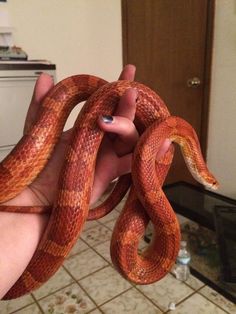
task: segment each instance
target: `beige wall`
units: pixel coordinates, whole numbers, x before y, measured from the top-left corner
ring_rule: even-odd
[[[0,4],[0,10],[7,10],[9,15],[10,22],[14,29],[14,42],[21,47],[27,52],[29,59],[46,59],[56,64],[57,68],[57,81],[69,76],[83,73],[97,75],[109,81],[116,80],[122,67],[121,14],[121,7],[120,0],[8,0],[7,3]],[[72,112],[66,124],[65,129],[67,129],[73,125],[81,106],[77,106]]]
[[[8,10],[12,25],[15,29],[14,37],[16,45],[22,46],[28,54],[30,59],[48,59],[57,65],[57,76],[58,80],[73,74],[84,73],[94,74],[109,80],[116,79],[122,65],[121,32],[121,9],[120,0],[24,0],[9,0],[5,3],[0,5],[0,9],[6,9]]]
[[[219,192],[235,198],[236,196],[236,107],[236,20],[236,0],[216,0],[215,31],[213,58],[212,85],[211,91],[210,112],[208,147],[208,161],[209,167],[215,174],[221,185]]]
[[[48,59],[57,64],[57,79],[60,80],[67,76],[78,73],[89,73],[98,75],[109,80],[115,80],[121,68],[122,64],[121,19],[121,11],[120,0],[9,0],[5,3],[0,5],[0,9],[8,9],[12,25],[15,29],[15,43],[23,47],[32,59]],[[208,150],[208,161],[209,167],[215,174],[221,184],[219,192],[236,198],[236,147],[235,143],[236,129],[236,86],[235,82],[236,64],[236,0],[216,0],[215,36],[214,43],[212,87],[211,92]]]

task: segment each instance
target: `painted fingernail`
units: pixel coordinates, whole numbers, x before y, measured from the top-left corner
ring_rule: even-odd
[[[109,115],[104,115],[102,116],[101,117],[103,122],[109,124],[113,122],[113,117]]]
[[[135,94],[135,101],[137,101],[139,95],[138,94],[138,89],[136,88],[134,88],[136,96]]]

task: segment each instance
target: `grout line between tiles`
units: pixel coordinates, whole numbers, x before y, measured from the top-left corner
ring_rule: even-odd
[[[91,249],[97,254],[101,257],[108,263],[110,264],[99,252],[94,249],[96,247],[100,245],[105,243],[106,242],[111,240],[107,240],[107,239],[103,241],[102,241],[99,243],[93,246],[90,245],[87,241],[83,239],[83,241],[87,244],[90,249]]]
[[[194,289],[193,292],[189,294],[189,295],[185,297],[181,300],[178,302],[174,304],[177,306],[178,306],[182,303],[184,302],[195,294],[196,292]],[[168,313],[170,310],[171,309],[167,309],[167,310],[162,313]]]
[[[105,225],[105,223],[99,222],[101,225],[105,227],[111,231],[113,231],[113,229]],[[112,219],[112,220],[105,222],[108,223],[112,221],[116,219]]]
[[[11,312],[8,314],[13,314],[18,312],[19,311],[23,310],[30,306],[35,305],[36,305],[42,314],[44,314],[44,310],[43,312],[42,309],[36,301],[35,301],[31,303],[19,308],[18,309]]]
[[[83,236],[83,234],[81,234],[81,240],[84,240],[82,241],[86,243],[84,244],[86,244],[92,249],[97,246],[106,242],[110,240],[107,239],[98,243],[93,246],[90,245],[92,244],[90,244],[83,238],[82,238]],[[101,223],[98,223],[103,227],[104,227],[109,231],[111,231],[111,229],[110,229],[106,226]],[[87,229],[89,230],[97,227],[92,227],[94,228]]]
[[[98,306],[99,310],[101,310],[100,307],[101,306],[109,302],[125,292],[133,288],[134,288],[140,293],[149,301],[158,309],[163,313],[163,310],[157,305],[148,297],[141,291],[137,289],[135,284],[129,281],[128,281],[131,285],[132,286],[128,289],[122,292],[118,295],[109,300]],[[94,246],[92,246],[87,242],[83,238],[83,240],[89,247],[90,248],[97,254],[105,260],[108,264],[110,266],[114,268],[113,264],[105,259],[99,252],[100,251],[96,251],[96,246],[97,246],[108,241],[108,240],[105,241],[98,244]],[[107,226],[100,222],[98,222],[102,225],[108,229],[110,229]],[[87,277],[91,275],[91,272],[90,274],[85,277]],[[98,270],[94,272],[95,273],[101,269]],[[113,219],[109,220],[112,221]],[[103,267],[106,268],[107,266]],[[81,277],[80,281],[82,279]],[[96,301],[95,304],[97,304]],[[85,278],[84,276],[83,278]]]
[[[88,250],[90,249],[88,248],[85,249],[79,252],[72,255],[68,256],[67,260],[71,260],[69,259],[73,258],[81,253],[84,253]]]
[[[201,293],[201,290],[207,285],[205,284],[197,289],[195,289],[189,284],[185,282],[184,284],[185,284],[192,289],[193,289],[194,292],[184,299],[177,304],[179,304],[181,303],[193,295],[193,294],[198,293],[210,302],[214,304],[214,305],[222,310],[226,313],[231,314],[231,313],[226,310],[221,306],[214,301],[209,298],[205,295]],[[104,224],[103,222],[98,222],[100,223],[112,231],[113,229],[105,225],[106,222],[107,223],[117,219],[112,219],[108,221],[107,220]],[[136,289],[148,299],[156,306],[147,296],[137,289],[135,285],[132,286]],[[115,210],[120,213],[116,208]],[[112,263],[108,263],[111,264],[112,266]],[[172,274],[171,274],[171,275],[175,276]],[[226,299],[228,300],[227,297]]]
[[[100,313],[101,311],[102,314],[106,314],[98,307],[96,307],[96,308],[88,312],[85,313],[88,314],[89,314],[93,312],[94,310],[98,309]]]
[[[104,269],[109,267],[111,265],[106,265],[102,267],[82,277],[78,279],[75,278],[65,266],[63,266],[64,268],[71,277],[77,282],[80,280],[82,280],[92,275],[93,275],[98,272]]]
[[[192,297],[195,293],[196,295],[200,289],[199,287],[199,289],[192,291],[194,292],[190,294],[179,302],[177,303],[176,304],[177,307],[188,299]],[[217,307],[224,311],[225,313],[229,314],[231,313],[226,312],[223,308],[219,306],[207,298],[203,295],[201,294],[204,298],[212,303]],[[169,312],[170,311],[169,309],[163,313],[165,313],[165,314]]]
[[[160,313],[163,313],[163,310],[150,298],[137,288],[137,286],[134,286],[135,289],[140,293],[148,300],[158,309],[162,312]]]
[[[46,298],[53,295],[54,294],[70,286],[76,282],[72,282],[68,284],[55,290],[52,291],[54,292],[51,292],[44,296],[38,298],[38,300],[35,296],[35,298],[37,301],[38,302],[44,299],[45,298]]]
[[[31,296],[34,300],[36,304],[39,308],[42,313],[44,313],[44,312],[41,306],[36,298],[33,294],[32,292],[31,295]]]
[[[143,293],[137,289],[135,284],[129,281],[128,281],[131,285],[132,286],[128,289],[120,293],[120,294],[105,302],[101,305],[100,306],[109,302],[120,295],[129,290],[133,288],[134,288],[139,292],[147,299],[156,307],[162,312],[163,312],[154,302]],[[109,262],[97,251],[96,250],[95,248],[96,246],[93,247],[90,245],[84,240],[83,240],[87,245],[101,257],[110,265],[108,266],[112,266],[114,268],[113,264]],[[107,242],[109,240],[107,240],[101,243],[100,244]],[[94,273],[100,270],[100,269],[94,272]],[[91,275],[90,274],[86,276],[86,277]],[[109,267],[107,266],[103,268]]]
[[[188,286],[192,289],[195,290],[196,293],[198,293],[206,299],[212,303],[216,306],[224,311],[229,314],[231,314],[223,308],[218,304],[213,301],[209,298],[201,293],[200,290],[201,290],[208,285],[205,284],[197,289],[195,289],[192,287],[191,286],[191,285],[186,282],[183,283]],[[170,274],[175,277],[172,273]]]
[[[177,303],[176,304],[177,306],[184,302],[185,301],[189,298],[193,296],[194,294],[199,292],[199,290],[201,290],[205,285],[195,290],[195,289],[188,284],[184,282],[185,286],[186,285],[193,290],[193,292]],[[138,293],[139,292],[152,303],[160,310],[161,310],[162,313],[167,313],[171,310],[164,311],[151,299],[141,291],[136,287],[138,286],[134,286],[137,291],[138,289]],[[212,303],[218,307],[219,307],[219,306],[207,298],[205,299],[207,299]],[[171,273],[168,274],[170,274],[174,277],[175,276]],[[225,312],[229,314],[231,313]],[[222,309],[221,306],[220,308]],[[223,310],[225,311],[224,308]]]
[[[129,288],[123,291],[115,296],[104,302],[99,305],[97,305],[97,306],[102,313],[104,312],[101,310],[101,308],[102,306],[106,304],[115,299],[121,295],[132,289],[134,287],[129,287]]]
[[[186,300],[194,295],[194,294],[199,292],[199,290],[200,290],[206,285],[202,285],[204,286],[197,288],[199,289],[194,289],[192,286],[185,282],[183,282],[184,284],[193,290],[193,293],[190,294],[179,302],[175,304],[178,306],[182,303],[186,301]],[[175,277],[171,272],[170,274],[174,277]],[[169,309],[168,310],[164,313],[168,313]],[[213,303],[212,301],[211,303]]]
[[[96,305],[99,310],[103,313],[103,312],[100,307],[107,303],[131,289],[134,288],[137,290],[156,307],[161,310],[156,304],[154,304],[152,300],[151,300],[145,295],[137,289],[136,288],[134,283],[130,282],[129,282],[131,285],[132,286],[114,297],[103,303],[99,305],[96,302],[87,292],[80,284],[79,281],[103,269],[110,267],[110,266],[114,268],[113,264],[109,262],[95,249],[96,247],[97,246],[108,241],[109,240],[102,242],[95,246],[92,246],[83,239],[83,240],[89,247],[91,249],[97,254],[104,260],[108,263],[108,265],[101,268],[79,279],[77,279],[71,274],[69,270],[68,270],[63,266],[67,272],[77,283],[80,287],[89,297]],[[102,226],[103,224],[99,222]],[[107,228],[109,227],[104,226]]]
[[[96,306],[97,308],[98,306],[98,305],[96,301],[90,296],[86,290],[79,282],[81,280],[88,277],[93,274],[99,271],[108,267],[110,266],[107,266],[109,265],[105,266],[85,276],[79,279],[76,279],[65,267],[65,270],[72,278],[85,293],[92,301]]]
[[[200,290],[204,287],[202,287],[198,289],[198,293],[203,297],[215,305],[226,313],[228,314],[232,314],[226,310],[218,304],[217,303],[213,301],[209,298],[201,293]],[[221,293],[220,295],[222,296]],[[206,284],[205,286],[207,286]]]
[[[81,289],[89,298],[94,303],[96,307],[94,308],[90,311],[87,313],[91,313],[96,308],[103,313],[104,313],[101,309],[102,306],[110,302],[121,295],[134,288],[140,293],[150,302],[158,309],[163,313],[168,313],[169,309],[166,311],[164,311],[156,304],[146,295],[136,287],[136,285],[130,282],[131,286],[131,287],[123,291],[117,295],[103,303],[99,305],[96,302],[81,285],[79,281],[92,275],[99,271],[108,267],[111,266],[114,268],[113,264],[105,259],[96,249],[97,246],[102,244],[108,241],[109,240],[102,241],[96,245],[92,246],[85,240],[81,238],[82,241],[87,244],[88,248],[87,248],[81,252],[75,254],[72,256],[78,255],[83,252],[85,251],[89,248],[91,249],[103,259],[108,265],[105,266],[93,272],[92,272],[85,276],[79,279],[76,279],[64,265],[62,266],[64,269],[72,278],[78,285]],[[230,313],[214,302],[201,293],[200,291],[205,285],[195,290],[189,284],[185,283],[184,284],[191,288],[194,291],[177,303],[175,304],[178,306],[194,295],[196,293],[198,293],[206,299],[222,310],[226,313],[230,314]],[[12,312],[13,313],[25,308],[28,306],[36,303],[42,313],[44,313],[44,312],[38,302],[39,299],[40,300],[54,294],[55,293],[75,283],[70,283],[64,287],[56,290],[48,295],[38,299],[38,300],[32,295],[33,299],[34,299],[34,303],[29,304],[16,311]],[[112,231],[112,229],[105,225],[115,219],[114,218],[110,220],[103,223],[104,222],[97,221],[99,224]],[[96,226],[91,226],[91,228],[86,229],[89,230],[93,228],[96,228]],[[71,255],[69,258],[72,257]]]
[[[91,225],[92,226],[86,225],[86,222],[84,227],[85,228],[83,228],[81,233],[79,237],[79,239],[83,240],[81,238],[81,237],[83,233],[84,232],[85,232],[93,228],[95,228],[99,225]],[[95,221],[99,224],[100,224],[100,222],[96,220],[92,220],[90,221]]]
[[[206,286],[205,284],[202,286],[196,289],[194,289],[191,285],[186,282],[184,282],[187,286],[191,288],[197,292],[198,291],[202,288]],[[172,275],[175,277],[173,274]]]
[[[103,269],[107,268],[111,266],[114,268],[113,264],[105,259],[95,248],[100,245],[108,241],[108,240],[103,241],[93,246],[92,246],[85,240],[81,238],[82,241],[88,245],[88,247],[82,251],[73,255],[68,258],[69,260],[73,256],[79,255],[81,253],[87,250],[90,248],[104,260],[106,261],[107,265],[79,279],[76,279],[64,265],[61,265],[64,269],[75,282],[73,282],[63,287],[56,290],[49,294],[38,299],[32,294],[31,295],[34,301],[20,308],[10,313],[16,313],[16,312],[25,308],[31,305],[36,304],[40,311],[43,313],[45,313],[38,302],[39,301],[47,297],[76,283],[81,289],[95,305],[95,308],[91,309],[88,313],[93,312],[96,308],[103,313],[105,313],[101,309],[102,306],[110,302],[133,288],[137,291],[142,295],[158,309],[163,313],[168,313],[169,309],[166,311],[164,311],[156,304],[150,298],[137,288],[137,286],[133,283],[128,281],[132,286],[122,292],[103,303],[99,305],[96,302],[88,293],[79,282],[81,280],[90,276]],[[196,293],[198,293],[206,299],[222,310],[226,313],[230,314],[230,313],[214,302],[200,292],[200,291],[205,285],[195,290],[188,283],[184,283],[194,291],[176,304],[178,306]],[[96,221],[101,225],[108,229],[108,230],[112,231],[113,229],[107,226],[106,224],[118,218],[112,219],[105,222]],[[90,226],[86,231],[97,227],[95,226]],[[118,210],[115,211],[119,212]]]
[[[31,292],[30,294],[33,300],[29,303],[23,306],[18,308],[15,310],[14,310],[8,314],[10,314],[17,313],[18,311],[28,307],[29,306],[35,305],[36,304],[40,309],[40,311],[42,311],[41,308],[36,300],[32,294]],[[42,313],[44,313],[43,311]]]

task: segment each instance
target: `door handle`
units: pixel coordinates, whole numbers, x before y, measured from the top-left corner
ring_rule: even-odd
[[[194,77],[187,80],[187,86],[190,88],[196,88],[200,86],[201,85],[201,81],[198,77]]]

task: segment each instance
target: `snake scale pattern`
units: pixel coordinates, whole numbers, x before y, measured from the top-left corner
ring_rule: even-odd
[[[13,211],[18,212],[39,211],[44,209],[7,207],[3,203],[14,197],[33,181],[46,165],[62,132],[66,121],[72,109],[80,102],[86,101],[75,122],[72,139],[68,149],[60,176],[57,198],[52,206],[49,222],[37,248],[28,266],[14,285],[2,299],[13,299],[24,295],[39,287],[51,277],[59,268],[77,240],[87,219],[97,219],[113,209],[120,201],[126,192],[130,188],[129,194],[125,205],[115,225],[111,241],[111,256],[116,269],[127,279],[139,284],[148,284],[161,279],[171,268],[179,251],[180,233],[179,225],[174,212],[162,191],[162,186],[170,166],[174,151],[172,143],[166,154],[157,160],[156,155],[166,137],[171,141],[179,144],[188,167],[194,177],[201,183],[208,187],[216,188],[218,184],[207,168],[202,157],[198,140],[195,132],[189,124],[180,118],[171,116],[165,104],[155,92],[140,83],[125,80],[108,83],[102,79],[91,75],[76,75],[65,79],[57,84],[46,97],[42,103],[40,114],[36,123],[22,138],[12,151],[0,164],[0,211]],[[138,92],[137,107],[135,119],[135,124],[141,137],[135,149],[132,165],[132,182],[129,174],[120,178],[111,194],[102,206],[89,211],[89,205],[94,176],[97,153],[104,134],[97,125],[98,115],[112,115],[120,98],[128,88],[136,88]],[[150,219],[153,223],[155,232],[150,245],[142,254],[138,254],[138,244]]]

